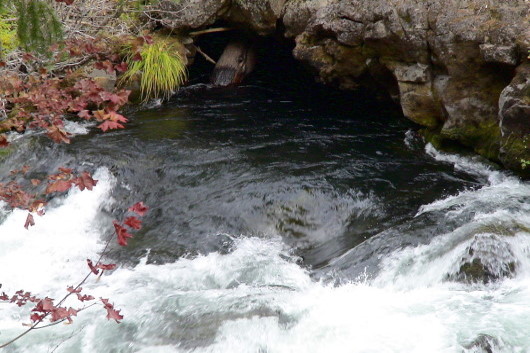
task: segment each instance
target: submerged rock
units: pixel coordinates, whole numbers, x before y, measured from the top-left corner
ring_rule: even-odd
[[[461,259],[458,270],[454,273],[447,276],[449,280],[470,283],[479,283],[486,284],[509,277],[514,276],[517,265],[517,260],[508,243],[496,235],[490,234],[477,234],[473,241],[467,249],[465,254]]]
[[[492,336],[485,334],[480,334],[477,338],[470,343],[464,346],[467,352],[478,353],[493,353],[497,351],[496,349],[500,344],[498,339]]]

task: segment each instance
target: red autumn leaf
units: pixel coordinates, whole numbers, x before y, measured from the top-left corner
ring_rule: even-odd
[[[96,110],[98,111],[94,111],[93,114],[97,121],[103,121],[107,119],[107,113],[103,110]]]
[[[1,136],[0,134],[0,147],[5,147],[9,146],[9,142],[8,142],[6,137],[3,133]]]
[[[51,312],[51,316],[50,321],[54,322],[57,321],[66,319],[71,324],[72,320],[71,316],[77,316],[77,310],[76,310],[72,308],[67,309],[64,307],[56,307],[58,308],[54,308]]]
[[[80,56],[82,53],[82,51],[78,48],[68,48],[70,56],[74,57],[76,56]]]
[[[78,300],[82,302],[87,301],[89,301],[95,299],[93,296],[89,295],[82,295],[78,293],[77,296]]]
[[[142,221],[137,218],[133,216],[132,216],[125,219],[124,224],[130,227],[131,228],[138,230],[142,228],[141,227]]]
[[[69,133],[68,133],[60,127],[54,125],[52,126],[47,128],[48,133],[47,134],[52,140],[58,143],[62,142],[66,143],[70,143]]]
[[[118,321],[123,319],[123,316],[119,314],[120,310],[115,310],[113,304],[109,304],[108,299],[105,299],[101,298],[102,303],[103,301],[104,307],[107,311],[107,319],[109,320],[114,319],[117,323],[121,323]]]
[[[149,208],[146,206],[145,206],[143,202],[139,202],[128,208],[128,211],[133,212],[139,215],[140,216],[144,216],[146,212],[147,212]]]
[[[152,36],[146,35],[141,38],[145,41],[146,44],[150,44],[149,45],[154,43]]]
[[[30,226],[34,226],[35,224],[34,219],[31,213],[28,213],[28,215],[25,222],[24,226],[27,230],[29,227]]]
[[[119,72],[123,72],[127,71],[128,67],[128,64],[125,62],[121,62],[121,63],[114,66],[115,70]]]
[[[71,316],[77,316],[77,313],[78,311],[70,307],[68,310],[68,314]]]
[[[101,124],[96,127],[100,128],[104,132],[111,129],[115,129],[124,128],[124,126],[123,125],[119,123],[114,121],[106,120]]]
[[[30,166],[26,165],[24,165],[21,169],[17,169],[13,170],[10,171],[10,174],[14,175],[19,173],[21,174],[25,174],[30,170]]]
[[[40,184],[41,182],[41,180],[37,179],[31,179],[31,182],[33,186],[36,186]]]
[[[41,200],[34,200],[27,209],[31,212],[37,213],[40,217],[41,216],[45,214],[44,207],[46,203],[45,201]]]
[[[103,270],[112,270],[116,268],[116,264],[99,264],[95,267]]]
[[[68,288],[67,286],[67,291],[70,293],[80,293],[82,289],[81,287],[80,287],[76,289],[73,288],[75,287],[70,286]]]
[[[106,61],[100,61],[95,63],[95,65],[94,65],[96,69],[104,70],[108,73],[111,74],[114,72],[114,68],[112,63],[108,60],[104,60]]]
[[[2,292],[2,295],[0,295],[0,300],[5,301],[9,300],[9,298],[5,292]]]
[[[31,54],[26,52],[22,54],[22,60],[24,61],[28,61],[33,60],[36,58]]]
[[[118,244],[122,246],[126,246],[127,244],[127,239],[133,237],[133,235],[127,232],[127,229],[120,225],[118,222],[115,221],[113,222],[117,236],[117,240]]]
[[[73,169],[70,168],[60,167],[57,169],[62,173],[67,174],[71,174],[73,173]]]
[[[0,67],[5,67],[7,65],[5,61],[0,61]]]
[[[113,121],[126,123],[128,120],[128,119],[114,111],[110,111],[107,116],[109,120]],[[119,98],[117,99],[122,99],[118,97],[120,96],[115,96]]]
[[[99,270],[97,270],[95,266],[94,266],[92,261],[89,259],[87,259],[87,263],[92,273],[96,274],[95,275],[99,274]]]
[[[30,319],[34,322],[41,321],[44,317],[44,315],[36,313],[33,313],[30,317]]]
[[[114,104],[119,106],[123,105],[128,102],[129,91],[121,91],[117,93],[107,92],[108,91],[104,91],[100,93],[100,96],[103,100],[112,102]],[[125,122],[128,120],[121,116],[124,119],[116,119],[111,116],[106,116],[106,119],[115,120],[119,120]],[[113,112],[111,110],[111,112],[109,114]]]
[[[94,185],[96,185],[98,181],[93,179],[89,173],[85,172],[83,172],[80,177],[76,178],[74,181],[82,192],[85,188],[89,190],[92,190]]]
[[[136,52],[132,58],[132,61],[141,61],[142,59],[141,53],[140,52]]]
[[[78,117],[82,118],[87,120],[91,118],[92,116],[89,110],[82,110],[77,113]]]
[[[48,194],[50,193],[57,192],[64,192],[70,189],[72,182],[71,180],[58,180],[48,185],[45,192]]]
[[[56,308],[53,304],[53,299],[47,297],[44,299],[40,300],[32,311],[41,312],[45,312],[43,313],[50,312]]]

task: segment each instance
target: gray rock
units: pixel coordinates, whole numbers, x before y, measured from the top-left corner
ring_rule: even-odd
[[[393,70],[397,80],[402,82],[423,83],[430,81],[430,68],[428,65],[420,64],[412,64],[414,65],[402,66],[398,66]]]
[[[477,234],[460,261],[459,268],[455,273],[448,275],[448,279],[461,282],[486,284],[514,276],[518,262],[509,244],[501,238],[501,236],[490,234]]]
[[[516,65],[518,60],[517,51],[517,45],[502,46],[491,44],[480,44],[480,50],[485,62],[496,63],[500,63],[510,65]]]
[[[196,28],[204,28],[220,20],[251,30],[262,35],[273,33],[279,23],[286,36],[294,39],[296,44],[293,55],[313,68],[318,80],[347,89],[354,89],[366,83],[368,77],[381,86],[402,105],[404,114],[412,120],[427,127],[441,138],[455,140],[474,149],[478,153],[517,170],[518,161],[528,158],[530,136],[528,119],[529,113],[528,73],[530,42],[530,6],[527,0],[292,0],[161,0],[156,13],[163,25],[178,31],[189,31]]]
[[[155,18],[159,17],[162,25],[173,29],[186,30],[199,28],[211,25],[216,21],[221,18],[223,14],[227,11],[229,4],[229,0],[184,0],[180,1],[164,0],[159,1],[152,14]]]
[[[114,72],[110,74],[107,71],[99,69],[93,69],[86,75],[93,79],[99,86],[103,88],[107,91],[111,92],[114,90],[117,80],[116,73]]]
[[[530,173],[530,171],[523,161],[530,161],[530,63],[526,63],[521,65],[517,68],[515,76],[507,87],[501,92],[499,100],[499,122],[501,133],[501,139],[500,158],[504,165],[524,173]]]
[[[468,351],[476,353],[493,353],[497,350],[500,345],[500,343],[498,339],[490,335],[484,334],[480,334],[470,343],[464,346]]]

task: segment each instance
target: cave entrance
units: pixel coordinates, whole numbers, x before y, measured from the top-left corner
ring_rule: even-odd
[[[256,60],[254,70],[244,79],[244,84],[268,83],[266,85],[301,85],[302,87],[315,84],[313,76],[303,64],[293,58],[292,53],[294,46],[293,41],[283,37],[283,33],[276,33],[270,36],[262,37],[246,31],[236,29],[220,32],[209,33],[198,36],[194,44],[202,51],[217,62],[228,44],[235,41],[248,41],[252,43],[252,47],[256,54]],[[197,52],[194,63],[190,68],[190,75],[191,83],[209,82],[211,74],[214,68],[214,64],[205,59],[203,55]],[[218,24],[214,27],[229,27],[224,24]]]
[[[242,86],[257,86],[291,95],[296,95],[298,99],[306,100],[309,102],[320,101],[323,110],[333,106],[342,105],[343,109],[349,109],[352,105],[360,102],[364,105],[374,107],[383,105],[392,111],[392,115],[402,115],[400,107],[388,92],[394,92],[384,84],[394,84],[397,91],[397,82],[389,82],[396,79],[390,74],[388,82],[383,83],[375,81],[368,73],[358,80],[362,83],[366,83],[355,90],[341,90],[333,85],[325,85],[319,82],[315,78],[317,74],[314,69],[297,60],[293,57],[294,41],[285,37],[281,29],[269,36],[259,36],[246,30],[234,29],[225,31],[208,33],[197,37],[194,44],[208,56],[217,61],[228,44],[235,39],[245,38],[253,42],[253,48],[256,53],[256,60],[254,70],[244,79]],[[190,84],[209,83],[215,65],[198,52],[193,63],[189,69]],[[217,23],[212,27],[219,28],[231,27],[229,23]],[[235,89],[235,87],[226,87],[225,90]]]

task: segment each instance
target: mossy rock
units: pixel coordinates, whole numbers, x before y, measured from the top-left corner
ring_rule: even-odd
[[[514,276],[517,268],[517,260],[509,244],[502,239],[503,235],[489,233],[483,233],[475,234],[473,240],[460,260],[458,270],[448,275],[446,279],[448,280],[472,284],[477,283],[486,284]]]
[[[440,138],[457,141],[473,149],[477,153],[493,161],[499,161],[499,154],[501,142],[501,132],[497,123],[493,122],[488,122],[476,124],[471,122],[470,124],[463,126],[444,128],[440,131]]]
[[[500,157],[503,164],[525,178],[530,178],[530,136],[521,136],[514,134],[507,136],[503,136]]]
[[[475,257],[471,262],[467,262],[462,265],[456,275],[451,277],[450,279],[460,282],[469,283],[480,283],[487,284],[498,280],[504,278],[512,277],[515,270],[515,262],[509,262],[506,268],[498,274],[494,272],[479,259]]]

